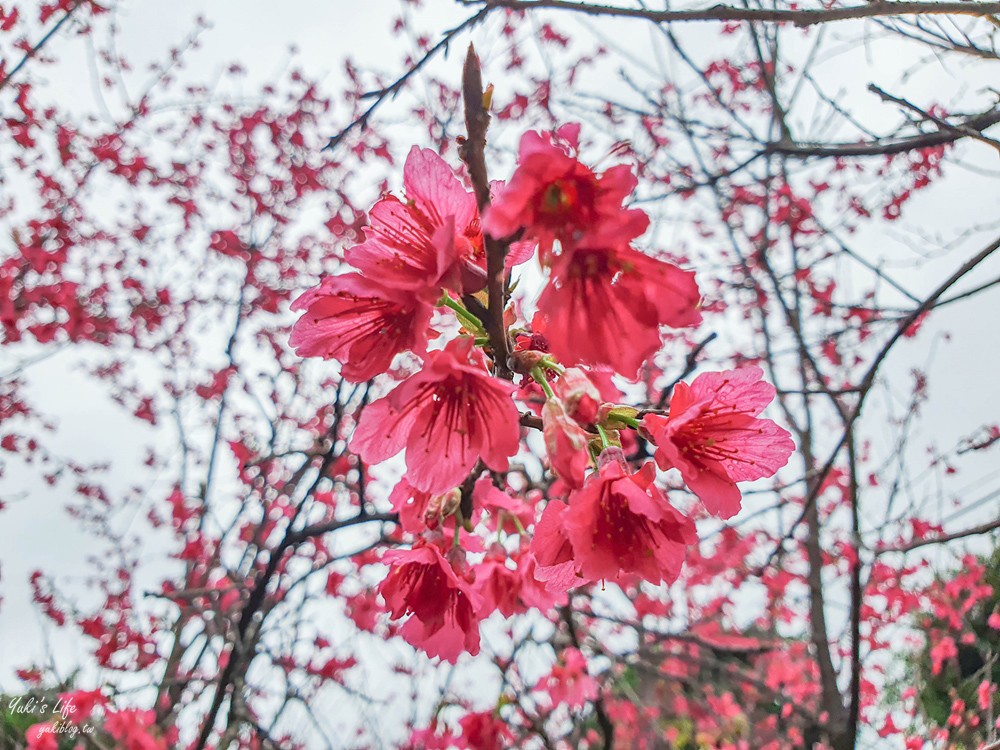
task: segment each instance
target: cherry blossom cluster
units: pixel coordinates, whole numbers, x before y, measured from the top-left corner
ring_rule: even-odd
[[[565,600],[568,590],[596,582],[672,582],[678,577],[689,545],[697,541],[695,526],[657,483],[657,469],[676,469],[708,512],[727,519],[741,510],[739,483],[772,476],[787,462],[794,446],[786,430],[759,415],[776,394],[756,367],[703,375],[674,387],[668,409],[641,411],[619,403],[611,374],[631,380],[661,347],[661,328],[691,327],[701,322],[700,293],[693,274],[633,246],[650,224],[644,211],[624,205],[638,183],[629,165],[617,165],[598,173],[579,159],[579,125],[566,125],[551,134],[528,132],[521,139],[517,166],[509,182],[490,184],[491,200],[481,211],[476,196],[438,154],[414,146],[403,167],[405,199],[386,195],[372,207],[363,241],[345,252],[352,271],[328,277],[292,304],[301,314],[290,339],[299,354],[338,360],[344,378],[360,383],[388,373],[400,383],[363,410],[350,446],[369,467],[404,453],[405,474],[389,497],[413,545],[384,554],[389,573],[379,589],[391,617],[404,622],[398,634],[429,654],[454,662],[462,652],[479,653],[479,623],[496,610],[508,617],[533,607],[545,610]],[[511,347],[512,380],[500,376],[483,302],[490,247],[505,251],[506,291],[512,290],[514,268],[536,256],[547,279],[530,320],[522,320],[520,306],[509,303],[499,324]],[[541,426],[549,468],[556,477],[544,501],[537,493],[522,498],[504,477],[523,440],[522,429]],[[483,518],[518,543],[487,547],[475,531]],[[625,448],[641,440],[655,447],[653,459],[634,472]],[[390,370],[398,354],[421,361],[420,368]],[[481,562],[470,564],[468,554],[483,553]]]
[[[35,703],[28,706],[34,711],[47,711],[51,705],[53,718],[31,725],[26,732],[26,750],[58,750],[72,742],[73,748],[88,745],[103,746],[106,741],[116,747],[140,750],[162,750],[178,744],[178,729],[173,728],[163,736],[156,725],[156,711],[131,708],[116,710],[100,690],[75,690],[58,694],[53,704]]]

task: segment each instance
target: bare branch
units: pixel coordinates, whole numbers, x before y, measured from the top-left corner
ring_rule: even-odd
[[[766,144],[765,153],[782,155],[794,158],[805,159],[816,157],[861,157],[880,156],[896,154],[953,143],[967,137],[983,137],[981,131],[1000,123],[1000,108],[996,108],[954,123],[943,121],[937,122],[940,129],[932,132],[904,138],[888,139],[879,139],[856,143],[810,143],[778,142]]]
[[[502,8],[525,11],[543,9],[575,11],[589,15],[638,19],[658,23],[683,22],[732,21],[790,23],[800,27],[845,20],[908,15],[961,15],[984,17],[1000,13],[1000,2],[878,2],[825,9],[778,9],[735,7],[719,4],[704,9],[656,10],[590,4],[565,0],[459,0],[464,5],[483,5],[483,9]]]
[[[335,148],[352,131],[359,126],[364,128],[378,107],[388,99],[393,98],[399,93],[413,75],[419,71],[440,52],[447,49],[454,38],[464,31],[472,28],[478,24],[488,15],[492,8],[487,6],[455,27],[445,32],[440,40],[432,47],[411,67],[391,84],[375,92],[370,92],[369,96],[374,98],[373,103],[358,117],[345,127],[338,133],[329,139],[323,150],[329,150]]]
[[[959,539],[980,535],[987,534],[1000,528],[1000,518],[965,530],[935,537],[917,540],[897,546],[878,549],[876,553],[880,555],[891,552],[906,552],[926,546],[945,543]]]
[[[4,89],[31,59],[35,57],[41,50],[60,30],[83,4],[84,0],[77,0],[42,38],[29,49],[25,53],[15,66],[0,81],[0,90]]]
[[[943,294],[966,275],[1000,248],[1000,236],[959,268],[916,308],[899,323],[893,334],[877,354],[859,385],[859,398],[845,423],[843,432],[828,459],[819,471],[812,489],[805,499],[803,510],[762,566],[756,570],[761,575],[771,564],[783,548],[786,540],[791,539],[798,527],[809,514],[809,508],[814,505],[837,458],[846,443],[861,412],[864,402],[874,383],[875,378],[882,363],[894,345],[917,319],[933,306]]]

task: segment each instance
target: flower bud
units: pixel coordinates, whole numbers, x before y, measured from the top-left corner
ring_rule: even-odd
[[[544,358],[548,356],[545,352],[534,350],[515,350],[511,355],[509,361],[509,365],[515,372],[527,374],[531,372]]]
[[[603,426],[612,429],[623,429],[629,426],[627,422],[621,418],[632,420],[637,419],[638,410],[632,407],[608,403],[602,403],[598,410],[597,422]]]
[[[565,405],[567,413],[581,424],[591,424],[597,421],[601,396],[599,391],[582,370],[578,368],[568,368],[555,384],[554,389],[563,401]]]
[[[459,488],[455,488],[443,494],[432,496],[428,503],[424,516],[424,521],[429,529],[436,529],[443,520],[455,514],[461,504],[461,492]]]

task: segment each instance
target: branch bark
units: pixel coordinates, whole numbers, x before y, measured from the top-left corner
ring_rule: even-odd
[[[831,158],[844,157],[871,157],[897,154],[954,143],[964,138],[975,137],[990,127],[1000,123],[1000,107],[986,112],[972,116],[955,123],[939,124],[939,129],[933,132],[904,138],[878,139],[857,143],[801,143],[782,141],[765,144],[764,153],[782,155],[798,159],[825,157]]]
[[[490,206],[490,188],[485,158],[486,134],[490,122],[490,118],[484,94],[480,64],[474,48],[470,43],[463,71],[462,88],[467,136],[459,148],[460,157],[467,166],[481,214]],[[506,297],[504,273],[508,244],[484,234],[483,239],[487,263],[488,316],[484,320],[493,354],[494,372],[498,377],[511,380],[513,375],[508,363],[510,348],[503,319]]]
[[[829,473],[833,468],[837,458],[847,441],[855,424],[861,413],[863,404],[873,385],[882,363],[890,351],[905,332],[920,316],[933,307],[937,300],[955,284],[1000,248],[1000,236],[990,244],[961,266],[928,297],[898,324],[893,334],[885,343],[872,362],[858,386],[859,392],[858,400],[845,423],[841,436],[827,460],[819,471],[812,489],[805,499],[802,512],[792,525],[761,567],[756,570],[761,575],[770,565],[783,548],[785,541],[793,537],[797,529],[808,516],[810,507],[814,505]]]
[[[27,63],[37,55],[41,50],[59,31],[71,18],[82,5],[84,0],[76,0],[66,12],[40,40],[29,49],[25,53],[15,66],[0,81],[0,90],[4,89],[24,67]]]
[[[566,0],[460,0],[465,5],[483,5],[483,9],[502,8],[524,11],[542,9],[574,11],[597,17],[614,17],[644,20],[656,23],[726,21],[789,23],[802,27],[837,21],[905,15],[964,15],[982,17],[1000,13],[1000,2],[879,2],[824,9],[780,9],[735,7],[719,4],[704,9],[656,10],[591,4]]]
[[[1000,528],[1000,518],[968,529],[931,538],[916,540],[899,546],[882,548],[875,552],[880,555],[891,552],[906,552],[926,546],[950,542],[955,540],[989,533]]]

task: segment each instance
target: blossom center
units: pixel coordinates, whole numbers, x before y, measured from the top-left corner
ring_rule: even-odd
[[[558,214],[563,213],[575,206],[578,202],[578,190],[575,183],[561,180],[557,180],[545,188],[542,196],[541,211],[547,214]]]

